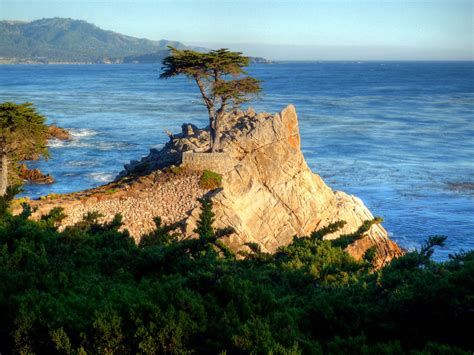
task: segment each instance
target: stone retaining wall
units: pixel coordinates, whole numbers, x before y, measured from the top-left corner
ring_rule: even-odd
[[[206,153],[184,152],[182,158],[182,166],[190,170],[210,170],[218,173],[223,174],[233,169],[236,164],[235,160],[231,158],[229,154],[220,152],[218,153]]]

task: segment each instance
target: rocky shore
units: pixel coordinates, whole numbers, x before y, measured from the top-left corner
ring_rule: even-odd
[[[166,222],[182,222],[182,231],[186,237],[193,237],[199,210],[197,199],[207,194],[213,201],[217,228],[231,227],[236,231],[223,241],[234,251],[247,250],[247,243],[257,243],[264,252],[275,252],[279,246],[290,244],[294,236],[305,236],[332,223],[343,220],[347,223],[341,230],[327,237],[334,238],[355,232],[364,222],[375,218],[360,199],[340,191],[334,191],[325,184],[323,180],[309,169],[301,152],[298,120],[295,108],[290,105],[278,114],[257,113],[251,109],[245,111],[235,110],[227,115],[222,142],[222,151],[216,154],[206,153],[209,146],[209,132],[188,123],[182,126],[182,132],[176,135],[170,134],[170,140],[160,152],[154,148],[146,158],[129,163],[114,182],[99,188],[68,195],[52,196],[31,203],[37,210],[35,217],[48,212],[53,207],[62,206],[68,216],[64,221],[63,226],[77,223],[85,213],[95,211],[104,215],[104,220],[109,220],[117,213],[122,213],[124,225],[135,239],[154,228],[153,217],[160,216]],[[388,234],[380,224],[374,224],[363,238],[350,245],[347,250],[356,258],[361,258],[369,248],[376,247],[376,266],[382,266],[393,258],[403,254],[402,250],[388,238]],[[222,174],[222,187],[209,192],[199,186],[199,179],[204,169]]]
[[[49,126],[48,127],[48,139],[54,139],[63,140],[63,141],[71,139],[71,135],[70,135],[69,131],[63,128],[59,127],[54,124],[53,124]]]
[[[18,177],[22,180],[29,183],[34,184],[51,184],[55,182],[54,177],[49,174],[45,174],[38,169],[29,169],[26,164],[20,164],[18,172]],[[71,136],[68,130],[59,127],[54,124],[48,126],[48,133],[47,137],[48,141],[51,140],[57,140],[66,141],[71,139]],[[35,160],[39,159],[39,156],[31,156],[29,160]]]
[[[54,183],[54,179],[51,175],[42,173],[39,169],[28,169],[26,165],[25,164],[21,164],[19,170],[19,178],[34,184],[50,184]]]
[[[127,229],[137,242],[142,235],[153,230],[155,226],[153,218],[160,215],[165,223],[184,222],[190,211],[197,207],[199,198],[203,197],[208,191],[199,186],[200,174],[195,172],[183,172],[178,173],[157,171],[148,175],[133,179],[125,179],[102,186],[98,188],[65,195],[49,195],[40,200],[29,201],[30,205],[36,210],[32,217],[37,218],[47,213],[54,207],[62,207],[67,216],[62,224],[62,228],[80,222],[84,215],[90,212],[97,212],[104,216],[99,219],[103,222],[111,220],[115,214],[122,214],[124,225],[121,230]]]

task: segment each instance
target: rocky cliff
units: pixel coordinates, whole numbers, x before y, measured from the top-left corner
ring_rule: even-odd
[[[215,170],[223,175],[223,187],[211,193],[216,219],[216,228],[232,226],[236,232],[226,239],[226,243],[235,250],[245,249],[250,242],[259,244],[263,251],[273,252],[280,246],[289,244],[295,236],[305,236],[333,222],[344,220],[346,224],[340,231],[326,237],[331,238],[355,232],[364,221],[373,219],[372,214],[357,197],[329,188],[320,177],[312,172],[307,165],[300,148],[300,137],[296,110],[291,104],[278,114],[272,115],[264,113],[257,114],[251,109],[245,112],[237,110],[226,116],[226,127],[222,140],[222,152],[214,155],[206,152],[209,139],[208,132],[191,125],[183,125],[183,133],[171,137],[170,142],[160,151],[154,150],[140,162],[133,162],[127,166],[123,175],[151,170],[172,164],[181,165],[192,170]],[[376,246],[377,261],[380,265],[403,253],[390,239],[382,226],[374,224],[364,237],[348,247],[348,251],[357,258],[361,258],[369,247]],[[192,236],[199,210],[195,208],[185,222],[185,233]]]

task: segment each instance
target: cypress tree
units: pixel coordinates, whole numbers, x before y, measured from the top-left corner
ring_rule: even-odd
[[[241,104],[248,101],[261,91],[260,81],[247,75],[243,68],[249,65],[249,58],[244,56],[239,52],[232,52],[225,48],[203,53],[191,50],[180,50],[169,46],[171,54],[163,60],[162,73],[159,77],[165,79],[180,75],[184,75],[196,82],[201,94],[209,115],[210,137],[210,148],[212,152],[220,150],[220,141],[224,116],[229,109],[236,108]]]
[[[37,159],[41,156],[48,157],[49,153],[46,145],[48,136],[48,130],[45,124],[45,117],[39,114],[32,105],[31,103],[16,104],[11,102],[0,103],[0,196],[5,195],[8,186],[18,182],[18,177],[17,173],[18,163],[25,160]]]

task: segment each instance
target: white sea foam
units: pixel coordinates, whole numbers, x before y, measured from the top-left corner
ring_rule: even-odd
[[[60,140],[55,138],[49,140],[47,144],[49,148],[84,148],[91,147],[94,146],[90,143],[81,142],[81,138],[90,137],[97,135],[98,133],[97,131],[90,129],[68,129],[69,133],[70,131],[71,139],[69,140]]]
[[[87,174],[87,178],[88,177],[95,181],[105,183],[105,182],[109,182],[113,180],[115,176],[115,174],[109,173],[105,173],[95,172],[97,173],[93,173]]]
[[[71,160],[73,161],[69,161],[66,163],[68,166],[75,167],[79,167],[77,168],[84,167],[93,167],[98,165],[102,163],[98,160],[87,160],[83,161]]]
[[[47,147],[52,148],[85,148],[92,147],[95,145],[91,143],[82,142],[76,139],[74,140],[66,141],[62,141],[55,139],[48,141]]]
[[[50,148],[57,148],[64,147],[65,145],[65,141],[60,140],[55,138],[56,139],[50,139],[48,142],[47,146]]]
[[[94,130],[90,129],[69,129],[69,131],[74,140],[74,138],[80,138],[94,136],[98,134],[98,132]]]
[[[120,150],[128,149],[135,146],[136,145],[131,143],[125,142],[118,142],[120,141],[111,142],[101,141],[103,142],[98,142],[94,144],[94,148],[101,151]]]

